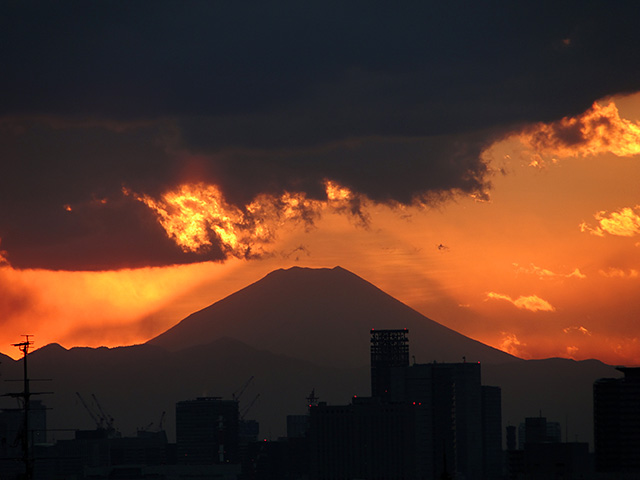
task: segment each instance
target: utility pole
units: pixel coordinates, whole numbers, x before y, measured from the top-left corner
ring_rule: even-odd
[[[24,335],[25,341],[18,343],[12,345],[18,348],[23,354],[23,392],[11,393],[3,395],[16,398],[22,400],[23,414],[23,423],[21,440],[22,452],[22,460],[24,464],[24,480],[33,480],[33,469],[34,465],[32,453],[30,449],[30,433],[29,429],[30,423],[30,400],[32,395],[47,394],[53,392],[31,392],[30,387],[30,379],[28,375],[28,356],[30,347],[33,343],[30,339],[31,335]]]
[[[29,422],[30,400],[31,394],[28,374],[27,359],[29,347],[34,343],[28,339],[33,335],[24,335],[26,341],[12,345],[19,348],[23,355],[23,392],[9,395],[17,397],[21,397],[23,401],[23,424],[22,445],[23,461],[25,468],[25,472],[24,476],[25,480],[32,480],[33,476],[33,464],[29,447]]]

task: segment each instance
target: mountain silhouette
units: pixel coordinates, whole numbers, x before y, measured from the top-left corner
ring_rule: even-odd
[[[464,356],[467,360],[495,363],[520,360],[515,357],[456,332],[424,316],[358,276],[340,267],[329,269],[294,268],[276,270],[257,282],[187,317],[170,329],[146,343],[174,351],[209,343],[224,337],[233,338],[253,347],[313,362],[317,364],[338,367],[351,367],[366,366],[369,360],[369,329],[374,328],[385,329],[408,328],[412,353],[418,362],[461,362]]]
[[[262,437],[274,439],[285,434],[286,414],[303,414],[306,410],[306,397],[312,389],[328,404],[346,404],[354,394],[366,396],[370,393],[369,366],[369,328],[408,328],[410,353],[418,362],[443,361],[461,362],[464,355],[470,361],[482,361],[483,384],[500,386],[502,390],[503,425],[516,425],[527,417],[543,415],[569,429],[568,440],[593,441],[592,387],[597,378],[621,376],[615,369],[596,360],[576,361],[565,359],[521,360],[457,333],[423,316],[352,273],[338,267],[332,269],[294,269],[274,271],[261,280],[186,318],[176,326],[145,344],[118,348],[97,348],[77,347],[68,350],[55,343],[29,353],[29,370],[31,379],[52,379],[46,382],[32,381],[32,391],[54,392],[50,395],[34,395],[50,409],[47,414],[52,441],[73,434],[66,429],[96,427],[75,392],[90,400],[94,393],[124,435],[133,435],[137,428],[157,429],[162,412],[166,412],[164,425],[170,438],[175,440],[175,402],[203,396],[218,396],[229,399],[252,376],[253,381],[240,400],[241,410],[260,394],[246,418],[258,419]],[[22,361],[0,356],[3,379],[22,379]],[[20,391],[21,383],[5,384],[0,396],[0,408],[16,408],[16,399],[4,395],[9,391]]]

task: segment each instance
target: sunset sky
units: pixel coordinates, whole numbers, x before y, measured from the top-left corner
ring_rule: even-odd
[[[3,69],[0,84],[0,352],[16,357],[20,354],[12,345],[30,333],[38,348],[54,341],[65,346],[118,346],[144,342],[194,312],[282,267],[344,267],[444,326],[523,358],[597,358],[611,364],[640,365],[640,53],[639,8],[635,2],[422,2],[383,6],[366,2],[26,2],[15,1],[0,6],[0,47]]]

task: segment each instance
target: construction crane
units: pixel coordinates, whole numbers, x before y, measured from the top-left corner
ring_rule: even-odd
[[[257,394],[249,403],[248,405],[244,407],[240,413],[240,417],[239,417],[241,421],[244,420],[245,416],[260,396],[260,394]]]
[[[85,409],[88,413],[98,429],[104,429],[104,424],[103,420],[96,415],[88,405],[84,399],[79,392],[76,392],[77,397],[79,398],[81,402]]]
[[[248,386],[248,385],[253,381],[254,377],[253,374],[243,385],[234,392],[232,394],[232,399],[239,402],[240,399],[244,392]]]
[[[107,414],[102,407],[96,396],[92,392],[92,397],[100,413],[105,425],[107,430],[111,432],[116,431],[113,425],[114,421],[113,417]]]
[[[166,412],[167,411],[163,411],[160,418],[158,425],[158,430],[161,431],[162,431],[163,427],[163,423],[165,418]]]

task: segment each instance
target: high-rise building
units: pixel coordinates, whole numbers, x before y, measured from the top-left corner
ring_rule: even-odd
[[[405,367],[409,365],[409,361],[408,328],[398,330],[371,330],[371,347],[370,351],[371,357],[371,393],[373,397],[381,397],[387,395],[390,388],[392,373],[393,369]]]
[[[475,480],[499,478],[502,468],[502,445],[500,389],[496,387],[481,387],[480,363],[437,363],[409,365],[407,330],[371,330],[371,398],[354,398],[350,405],[336,406],[321,405],[310,407],[310,436],[315,454],[314,469],[316,479],[368,478],[438,479],[451,477]]]
[[[482,385],[482,439],[483,479],[496,479],[501,478],[503,467],[502,436],[501,388],[496,386],[486,386]]]
[[[429,478],[439,478],[444,472],[461,474],[468,479],[481,479],[483,470],[483,420],[490,422],[489,416],[483,418],[483,407],[480,363],[430,363],[428,364],[415,364],[394,372],[390,397],[397,400],[402,399],[410,403],[423,406],[422,414],[417,420],[416,442],[418,454],[419,469]],[[501,427],[499,422],[497,426],[501,439]]]
[[[623,373],[625,377],[599,379],[594,384],[594,432],[595,462],[596,470],[603,472],[640,472],[640,368],[617,367]]]
[[[176,403],[176,436],[178,463],[187,464],[213,464],[238,463],[238,427],[239,421],[238,402],[233,400],[223,400],[218,397],[201,397],[194,400],[183,401]]]

